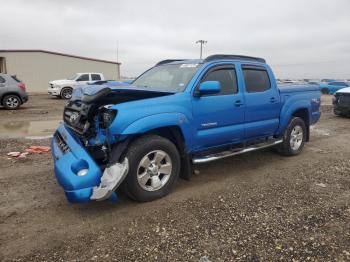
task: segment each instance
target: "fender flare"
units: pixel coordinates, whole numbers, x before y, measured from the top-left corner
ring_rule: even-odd
[[[180,128],[181,131],[186,144],[188,148],[192,148],[192,128],[189,120],[184,114],[180,113],[163,113],[159,114],[156,114],[141,118],[135,121],[126,127],[120,134],[120,135],[124,136],[142,134],[146,133],[152,130],[164,127],[176,126]]]

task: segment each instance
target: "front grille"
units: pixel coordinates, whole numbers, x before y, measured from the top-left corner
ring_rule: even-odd
[[[63,117],[65,124],[79,134],[82,135],[86,132],[90,125],[87,114],[88,109],[87,106],[79,101],[71,101],[65,108],[64,110]]]
[[[70,151],[69,147],[65,141],[62,136],[59,132],[56,132],[54,136],[54,139],[57,144],[59,148],[62,152],[64,154]]]

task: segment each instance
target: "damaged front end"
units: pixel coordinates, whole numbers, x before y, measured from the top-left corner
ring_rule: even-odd
[[[118,159],[111,161],[111,148],[108,136],[108,126],[116,115],[116,112],[111,112],[103,105],[107,102],[101,98],[107,95],[112,91],[108,88],[105,88],[93,95],[86,95],[78,99],[71,100],[65,107],[63,116],[64,124],[61,124],[54,135],[52,142],[52,151],[55,167],[55,173],[58,181],[65,191],[67,199],[73,203],[80,203],[95,200],[116,199],[115,191],[127,174],[128,170],[128,160],[125,159],[119,164]]]
[[[115,191],[119,186],[127,175],[129,167],[128,160],[123,155],[129,142],[130,137],[122,137],[117,134],[111,134],[110,126],[118,114],[117,110],[111,106],[121,103],[160,96],[168,95],[168,93],[147,91],[133,88],[113,88],[97,86],[98,87],[90,86],[83,89],[79,89],[65,107],[63,115],[64,124],[60,125],[54,135],[52,142],[52,151],[54,162],[56,176],[59,183],[64,189],[67,197],[70,202],[86,202],[92,200],[103,200],[116,197]]]

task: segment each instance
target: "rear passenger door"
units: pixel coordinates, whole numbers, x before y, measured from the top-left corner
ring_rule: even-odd
[[[242,69],[244,78],[246,110],[245,115],[245,136],[246,140],[250,140],[256,138],[264,137],[273,135],[279,126],[279,118],[281,105],[279,92],[276,85],[275,81],[272,81],[273,77],[265,67],[252,65],[242,65]]]
[[[236,70],[233,64],[226,65],[214,66],[207,70],[197,85],[192,102],[193,114],[193,118],[196,128],[196,141],[197,149],[203,149],[226,144],[232,144],[241,142],[244,137],[244,104],[242,92],[238,87]],[[199,87],[199,84],[206,81],[219,81],[221,85],[221,91],[217,94],[205,95],[199,96],[195,94]]]

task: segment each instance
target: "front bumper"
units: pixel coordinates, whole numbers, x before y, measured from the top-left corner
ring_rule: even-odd
[[[80,203],[89,201],[94,187],[99,185],[102,174],[102,171],[86,150],[77,137],[67,128],[62,124],[58,127],[51,144],[53,160],[54,160],[54,171],[59,184],[63,187],[68,201],[74,203]],[[83,169],[88,169],[86,176],[78,176],[77,173]]]
[[[49,95],[56,96],[60,96],[61,88],[56,88],[58,87],[53,88],[49,87],[47,90]]]
[[[61,124],[55,133],[51,144],[53,160],[54,160],[54,171],[59,184],[63,187],[68,201],[74,203],[80,203],[87,202],[91,200],[96,200],[98,201],[108,199],[116,200],[117,198],[115,191],[127,175],[129,166],[126,157],[122,163],[111,163],[103,172],[81,143],[74,133]]]

